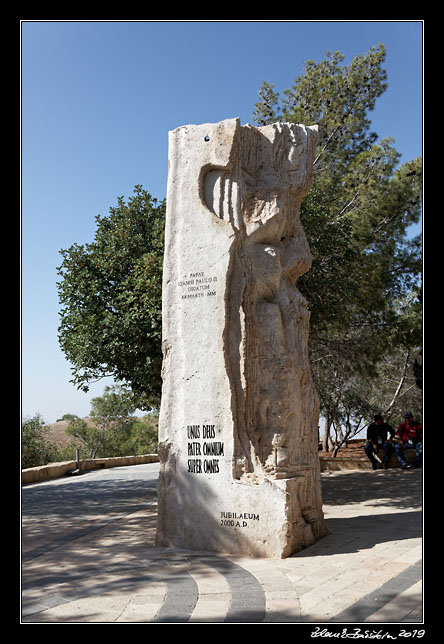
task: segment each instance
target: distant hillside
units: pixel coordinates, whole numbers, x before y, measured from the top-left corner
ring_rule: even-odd
[[[65,447],[69,441],[74,439],[65,433],[70,421],[62,420],[54,423],[48,424],[43,427],[47,430],[47,435],[49,440],[55,444],[59,449]],[[82,418],[87,424],[92,426],[94,424],[89,417]],[[138,417],[137,420],[142,420],[146,417]]]
[[[66,434],[66,430],[69,425],[69,421],[63,420],[53,423],[45,425],[44,429],[47,430],[47,435],[49,440],[55,444],[59,449],[65,447],[69,440],[73,438]],[[82,419],[87,422],[88,425],[94,425],[89,417]]]

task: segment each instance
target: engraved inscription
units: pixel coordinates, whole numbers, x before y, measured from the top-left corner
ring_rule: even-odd
[[[201,424],[196,425],[187,425],[187,455],[193,457],[188,459],[187,464],[187,472],[194,474],[218,474],[220,471],[219,458],[224,456],[224,442],[216,440],[216,430],[214,424]]]
[[[178,281],[177,284],[180,290],[182,300],[193,300],[209,296],[216,296],[217,276],[213,275],[206,275],[205,271],[197,271],[195,272],[191,272],[185,276],[183,280]]]
[[[221,526],[237,528],[245,528],[249,527],[252,523],[260,520],[259,513],[249,512],[231,512],[221,511],[220,516],[220,524]]]

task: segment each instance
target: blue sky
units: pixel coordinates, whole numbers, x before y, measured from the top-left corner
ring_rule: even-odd
[[[70,384],[71,369],[57,343],[57,328],[59,324],[56,268],[61,262],[60,249],[94,240],[96,215],[106,215],[119,196],[129,197],[138,183],[159,200],[166,196],[168,131],[185,124],[212,122],[239,116],[242,124],[251,123],[260,85],[264,80],[275,84],[275,90],[283,92],[302,71],[305,60],[323,61],[327,51],[341,51],[347,64],[357,53],[365,54],[373,44],[384,43],[387,53],[388,88],[371,114],[372,128],[380,137],[393,136],[402,163],[422,155],[422,23],[417,21],[255,21],[132,21],[128,22],[84,21],[24,21],[21,26],[21,96],[22,301],[22,417],[40,413],[46,422],[53,422],[65,413],[88,416],[91,398],[102,394],[109,379],[94,384],[87,395]]]

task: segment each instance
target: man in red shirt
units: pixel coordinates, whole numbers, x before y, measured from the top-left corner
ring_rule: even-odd
[[[405,414],[405,421],[399,425],[396,435],[395,451],[402,468],[407,469],[418,467],[422,461],[422,424],[414,420],[411,412],[410,411]],[[416,448],[416,453],[411,466],[407,461],[404,454],[404,448]]]

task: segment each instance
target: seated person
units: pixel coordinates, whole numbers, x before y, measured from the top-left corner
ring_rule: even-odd
[[[418,467],[422,461],[422,424],[414,420],[412,413],[410,411],[405,414],[405,421],[399,425],[396,435],[395,451],[402,468],[407,469]],[[407,461],[404,454],[404,448],[416,448],[416,453],[411,466]]]
[[[385,423],[383,417],[379,414],[374,416],[374,422],[368,426],[367,435],[367,441],[364,447],[365,452],[372,464],[373,470],[377,470],[377,461],[374,455],[378,449],[383,449],[385,453],[383,460],[383,468],[387,469],[388,462],[393,450],[392,440],[395,435],[395,431],[389,424]]]

